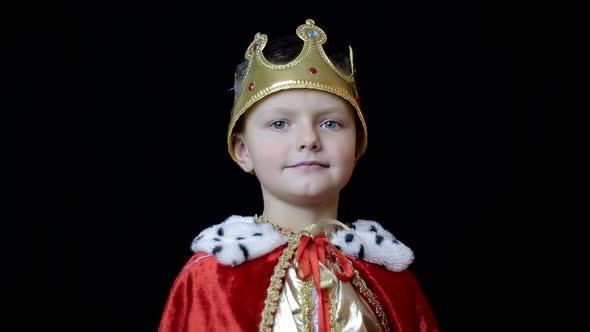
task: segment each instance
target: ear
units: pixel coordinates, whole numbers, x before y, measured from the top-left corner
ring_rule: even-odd
[[[254,169],[253,163],[248,150],[244,136],[242,133],[234,134],[234,142],[233,147],[236,158],[238,164],[244,171],[248,173],[252,173]]]

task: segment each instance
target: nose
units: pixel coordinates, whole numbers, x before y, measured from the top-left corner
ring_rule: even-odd
[[[309,150],[316,151],[321,148],[319,136],[315,129],[311,126],[306,125],[299,128],[297,139],[297,150],[302,151],[307,149]]]

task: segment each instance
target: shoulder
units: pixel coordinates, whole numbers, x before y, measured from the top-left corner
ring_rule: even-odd
[[[191,244],[191,249],[196,253],[201,252],[217,259],[221,264],[233,266],[238,265],[246,261],[257,258],[266,254],[286,243],[287,239],[274,230],[269,224],[261,224],[255,223],[253,216],[246,216],[232,215],[220,223],[209,227],[201,231],[194,239]]]
[[[345,253],[358,259],[380,265],[391,271],[399,272],[405,270],[413,262],[414,258],[413,251],[399,240],[389,231],[376,221],[363,219],[360,219],[352,223],[351,229],[343,229],[336,232],[332,239],[332,243]]]

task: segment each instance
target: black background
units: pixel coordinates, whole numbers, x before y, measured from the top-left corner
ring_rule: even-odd
[[[549,8],[449,3],[284,3],[191,3],[179,1],[105,2],[89,4],[27,5],[4,12],[6,61],[4,96],[10,112],[3,112],[3,182],[8,193],[4,201],[9,217],[3,227],[2,258],[6,265],[4,292],[10,310],[31,313],[26,320],[15,320],[25,331],[34,326],[81,331],[155,331],[170,287],[178,271],[191,254],[190,243],[200,230],[233,214],[251,215],[262,211],[256,179],[240,171],[227,154],[225,137],[232,97],[233,71],[256,31],[272,36],[291,32],[310,17],[333,39],[347,42],[354,48],[360,93],[369,129],[369,146],[341,200],[340,219],[346,223],[358,218],[378,220],[415,251],[416,259],[411,268],[419,280],[444,331],[519,330],[549,324],[545,319],[553,289],[539,290],[533,283],[548,276],[544,266],[554,253],[539,253],[538,246],[549,231],[542,224],[554,211],[549,199],[552,182],[548,152],[550,111],[558,106],[557,54],[558,30],[555,11]]]

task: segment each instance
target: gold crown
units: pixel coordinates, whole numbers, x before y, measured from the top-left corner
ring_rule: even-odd
[[[324,51],[323,46],[327,39],[325,32],[315,24],[314,20],[308,19],[305,24],[299,26],[296,31],[298,36],[303,40],[304,44],[301,52],[294,60],[286,64],[272,64],[265,58],[262,51],[268,39],[266,34],[257,33],[245,53],[245,58],[249,61],[243,83],[232,110],[228,133],[228,147],[231,157],[236,160],[233,149],[233,129],[240,118],[253,104],[271,94],[283,90],[304,88],[321,90],[335,94],[350,102],[356,111],[362,127],[361,137],[358,141],[357,151],[359,156],[365,152],[367,145],[367,127],[359,103],[359,99],[354,78],[355,71],[353,63],[352,50],[350,47],[351,75],[345,74],[333,64]]]

